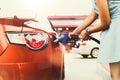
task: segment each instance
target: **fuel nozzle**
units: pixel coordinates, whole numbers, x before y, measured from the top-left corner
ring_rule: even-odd
[[[70,35],[71,37],[68,36],[68,33],[65,33],[63,34],[55,40],[54,39],[54,43],[56,43],[61,42],[62,44],[69,43],[74,43],[75,45],[76,41],[77,41],[81,39],[83,37],[76,35]],[[89,36],[91,40],[92,40],[98,43],[99,45],[100,43],[101,42],[97,39],[91,36]]]
[[[68,33],[66,33],[62,35],[55,40],[54,39],[54,43],[56,43],[60,42],[64,44],[67,43],[68,35]]]
[[[54,43],[62,42],[61,43],[63,44],[68,43],[72,41],[72,42],[77,41],[79,40],[79,36],[77,35],[71,35],[71,38],[69,38],[68,33],[65,33],[63,34],[55,40],[54,39]]]

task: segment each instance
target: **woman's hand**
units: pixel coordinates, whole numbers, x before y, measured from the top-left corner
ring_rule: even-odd
[[[90,33],[88,31],[89,28],[87,28],[83,30],[80,35],[82,38],[81,37],[82,41],[89,40],[90,39],[90,35],[89,37]]]

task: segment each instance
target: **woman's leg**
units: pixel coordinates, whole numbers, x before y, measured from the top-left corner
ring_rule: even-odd
[[[110,68],[111,76],[112,80],[120,80],[120,62],[116,62],[114,63],[110,63]]]

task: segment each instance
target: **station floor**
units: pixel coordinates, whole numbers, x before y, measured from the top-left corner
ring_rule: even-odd
[[[96,61],[98,59],[89,57],[87,58],[83,58],[80,54],[75,52],[76,51],[71,50],[73,51],[68,52],[64,52],[65,58],[65,80],[111,80],[110,77],[109,73]]]

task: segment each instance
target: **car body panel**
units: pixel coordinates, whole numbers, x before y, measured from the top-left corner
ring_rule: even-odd
[[[91,40],[87,41],[85,41],[80,43],[80,47],[79,48],[80,54],[82,54],[89,55],[92,49],[96,47],[100,48],[99,47],[99,44],[98,44],[95,42]]]
[[[39,28],[34,28],[30,26],[24,25],[24,22],[34,20],[32,19],[23,18],[19,19],[15,16],[14,18],[0,18],[0,38],[0,74],[0,79],[3,80],[62,80],[62,72],[64,60],[64,56],[62,50],[62,45],[61,43],[55,44],[53,43],[53,39],[54,40],[52,36],[57,33],[53,32],[55,31],[51,32],[46,32],[45,30],[37,29]],[[47,34],[48,36],[48,43],[46,47],[42,49],[38,50],[33,50],[29,49],[26,45],[14,44],[10,43],[7,36],[6,37],[6,32],[22,32],[20,33],[29,32],[43,32]]]

